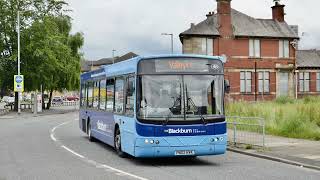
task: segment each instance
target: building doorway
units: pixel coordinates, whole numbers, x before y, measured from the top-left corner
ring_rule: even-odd
[[[289,73],[287,72],[279,72],[279,94],[277,95],[282,96],[288,96],[289,94]]]

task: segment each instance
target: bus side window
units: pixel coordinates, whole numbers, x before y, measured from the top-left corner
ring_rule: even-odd
[[[125,107],[126,111],[126,115],[133,116],[134,114],[134,105],[135,89],[135,80],[134,76],[130,76],[127,78],[126,95],[126,103]]]
[[[93,100],[93,85],[95,85],[91,82],[88,82],[87,84],[88,90],[87,95],[88,93],[87,98],[87,106],[88,108],[92,108]]]
[[[100,95],[99,101],[100,99],[99,105],[99,109],[101,110],[105,110],[106,108],[106,94],[107,96],[106,91],[106,79],[104,79],[100,81],[100,86],[99,97]]]
[[[115,108],[114,112],[120,114],[122,114],[124,110],[124,79],[120,77],[118,78],[116,78],[115,89]]]
[[[106,94],[107,92],[107,97],[106,110],[109,112],[113,112],[114,106],[114,79],[108,79],[107,82],[107,88],[106,86],[107,91]]]
[[[99,82],[94,82],[93,98],[93,108],[96,109],[98,108],[99,104]]]
[[[87,93],[85,92],[87,92],[86,85],[87,84],[83,83],[81,85],[81,100],[80,98],[81,102],[80,105],[82,106],[80,107],[85,107],[86,105],[86,97]]]

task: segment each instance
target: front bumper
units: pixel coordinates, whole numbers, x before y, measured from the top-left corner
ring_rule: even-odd
[[[175,151],[193,151],[196,153],[193,155],[185,155],[188,156],[197,156],[214,155],[218,155],[226,153],[227,141],[227,135],[221,135],[219,136],[203,136],[181,137],[157,137],[151,138],[153,137],[143,138],[137,138],[134,153],[134,157],[150,158],[157,157],[181,157],[176,155]]]

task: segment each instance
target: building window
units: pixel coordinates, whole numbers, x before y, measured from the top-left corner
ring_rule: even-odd
[[[199,54],[205,55],[209,55],[213,56],[213,39],[209,38],[200,38],[201,40],[201,48],[200,52],[197,53]]]
[[[319,71],[316,75],[317,80],[316,81],[317,91],[320,92],[320,73]]]
[[[194,38],[190,41],[186,41],[185,40],[186,44],[183,45],[185,46],[184,51],[186,53],[190,53],[194,54],[207,55],[213,56],[213,39],[211,38]],[[192,46],[191,51],[188,51],[188,47],[191,47],[186,43],[192,43],[191,48]]]
[[[252,73],[248,71],[244,71],[240,72],[240,92],[243,93],[250,93],[252,92],[251,88],[252,84]]]
[[[282,58],[289,58],[289,41],[287,40],[279,40],[279,57]]]
[[[249,56],[252,57],[260,57],[260,40],[256,39],[250,39],[249,42]]]
[[[260,72],[258,73],[259,85],[259,93],[269,93],[270,91],[270,73],[268,72]]]
[[[303,73],[299,73],[299,91],[302,92],[309,92],[310,90],[310,73],[306,72],[301,72]]]

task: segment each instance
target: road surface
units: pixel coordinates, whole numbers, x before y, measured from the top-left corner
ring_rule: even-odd
[[[320,172],[308,169],[243,155],[235,153],[229,152],[225,155],[184,159],[149,159],[119,158],[112,149],[108,146],[98,142],[89,142],[87,136],[78,129],[78,113],[69,113],[67,114],[53,115],[34,117],[30,116],[22,116],[18,118],[14,115],[9,115],[0,117],[0,180],[33,179],[45,180],[54,179],[82,180],[101,179],[138,179],[142,180],[151,179],[167,180],[212,179],[266,179],[270,180],[289,179],[297,179],[306,180],[311,179],[318,180],[320,176]]]

